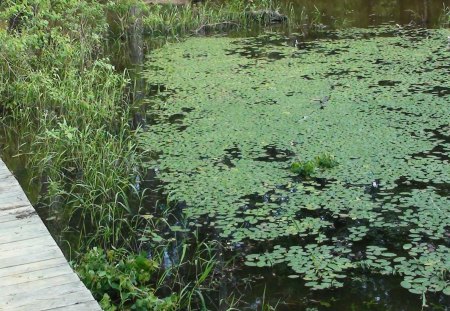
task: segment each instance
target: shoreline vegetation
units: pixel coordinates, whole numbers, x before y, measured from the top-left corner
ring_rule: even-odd
[[[311,29],[320,24],[320,12],[295,12],[292,6],[282,7],[272,0],[210,2],[179,5],[150,4],[136,0],[93,1],[89,0],[42,0],[18,1],[7,0],[0,2],[0,110],[5,140],[12,153],[26,159],[25,166],[31,171],[33,183],[38,186],[39,197],[38,204],[58,227],[53,234],[64,237],[60,244],[67,245],[66,254],[71,256],[75,270],[105,310],[155,310],[206,309],[207,299],[205,294],[218,288],[218,279],[224,277],[234,262],[224,262],[220,242],[213,240],[207,242],[197,233],[186,234],[175,223],[183,221],[171,204],[161,205],[153,215],[143,208],[151,189],[143,188],[146,173],[142,163],[148,155],[138,148],[138,136],[142,126],[133,122],[133,112],[140,107],[133,107],[133,82],[128,70],[119,71],[107,56],[105,48],[110,40],[126,40],[131,28],[138,23],[146,36],[175,38],[186,35],[199,35],[239,28],[279,24],[289,27],[301,25]],[[216,301],[231,310],[239,298],[225,295]],[[181,251],[176,262],[167,261],[168,252],[173,252],[174,247]],[[442,26],[450,25],[450,10],[444,7]],[[264,310],[274,309],[262,302]]]

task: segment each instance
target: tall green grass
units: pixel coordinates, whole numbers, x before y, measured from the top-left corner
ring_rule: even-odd
[[[189,3],[185,5],[163,4],[158,4],[144,5],[141,1],[135,0],[123,0],[109,6],[112,16],[116,16],[112,19],[117,29],[125,35],[127,26],[133,22],[136,16],[131,14],[126,8],[128,1],[132,1],[133,5],[140,13],[139,18],[141,18],[145,33],[152,36],[167,36],[176,37],[188,34],[196,33],[202,26],[225,24],[226,23],[234,29],[243,29],[250,26],[261,26],[267,24],[267,20],[249,17],[248,13],[252,11],[264,10],[277,11],[287,16],[289,20],[294,17],[292,5],[285,5],[275,0],[264,0],[246,1],[242,0],[220,1],[208,0],[193,4]],[[120,17],[117,17],[117,12],[121,12]],[[220,29],[229,29],[217,27]]]
[[[450,26],[450,6],[446,6],[444,3],[443,6],[442,12],[439,18],[438,25],[439,27],[444,28],[449,28]]]
[[[58,214],[66,224],[78,229],[85,246],[100,244],[104,246],[122,245],[128,242],[123,236],[124,227],[131,227],[130,218],[133,214],[128,203],[131,192],[140,195],[133,187],[134,179],[139,172],[139,160],[141,156],[136,150],[135,134],[129,125],[130,112],[125,91],[129,81],[126,73],[117,73],[107,59],[102,59],[102,47],[108,27],[103,6],[99,2],[83,1],[30,1],[22,4],[6,1],[2,6],[4,20],[20,17],[20,22],[15,29],[0,30],[0,77],[2,105],[5,122],[13,126],[17,124],[18,135],[27,137],[29,144],[21,146],[19,152],[31,154],[28,158],[36,178],[45,179],[48,190],[43,195],[43,202],[52,206],[60,201]]]

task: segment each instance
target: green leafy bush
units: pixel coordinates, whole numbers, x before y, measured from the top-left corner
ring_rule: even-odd
[[[74,267],[83,282],[91,291],[94,296],[101,303],[103,310],[117,310],[116,306],[121,310],[125,309],[138,310],[163,310],[165,311],[176,310],[178,305],[178,296],[175,294],[165,298],[159,298],[155,295],[155,291],[152,286],[158,270],[158,263],[152,260],[147,258],[142,254],[136,255],[130,254],[123,250],[110,250],[106,251],[98,248],[93,248],[82,256],[80,260]]]
[[[303,177],[309,177],[313,175],[318,168],[323,169],[333,168],[339,164],[332,155],[327,154],[323,154],[318,156],[314,160],[304,161],[305,162],[298,161],[291,164],[290,170],[294,173],[299,175]]]

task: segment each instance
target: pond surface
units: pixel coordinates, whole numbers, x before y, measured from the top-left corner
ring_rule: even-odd
[[[359,27],[373,23],[357,16],[372,17],[380,22],[395,20],[394,25],[321,31],[316,37],[321,39],[307,39],[299,33],[280,34],[275,32],[265,33],[252,37],[194,37],[150,52],[143,74],[152,93],[145,99],[150,105],[148,131],[141,136],[142,146],[158,155],[147,164],[162,184],[161,189],[170,202],[178,202],[187,220],[185,226],[211,232],[227,246],[226,257],[236,256],[239,263],[232,275],[224,279],[223,288],[242,297],[241,310],[258,310],[264,300],[279,310],[421,310],[423,303],[433,310],[448,310],[450,306],[450,167],[449,162],[450,140],[450,51],[448,45],[449,31],[403,26],[405,9],[414,6],[434,12],[438,2],[415,1],[356,1],[344,1],[346,6],[330,6],[330,13],[353,11]],[[316,169],[311,176],[302,176],[291,172],[291,163],[311,161],[323,155],[334,157],[339,165],[325,169]],[[315,1],[319,9],[330,1]]]
[[[345,0],[341,1],[319,0],[295,0],[291,1],[285,1],[293,4],[298,16],[301,14],[301,8],[304,8],[304,12],[320,12],[321,21],[328,26],[343,26],[366,27],[376,24],[385,23],[397,23],[402,25],[412,23],[430,26],[435,26],[442,12],[444,4],[449,5],[449,1],[429,0]],[[317,19],[317,15],[309,13],[309,15],[314,15]]]

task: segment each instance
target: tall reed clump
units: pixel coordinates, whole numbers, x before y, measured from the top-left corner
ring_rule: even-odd
[[[139,154],[136,149],[135,134],[128,124],[130,109],[126,103],[125,88],[129,82],[126,73],[117,73],[107,59],[102,59],[102,47],[108,27],[104,5],[95,1],[61,0],[35,0],[20,2],[8,0],[1,3],[0,18],[8,26],[0,29],[0,86],[1,108],[5,122],[21,136],[27,136],[29,144],[22,146],[20,152],[27,152],[36,177],[46,180],[47,191],[43,192],[43,202],[53,207],[59,205],[57,213],[69,224],[91,238],[82,241],[110,247],[126,244],[123,232],[130,224],[129,220],[132,213],[128,200],[130,193],[137,192],[133,187],[133,181],[139,171]]]
[[[193,3],[190,1],[183,5],[167,4],[155,4],[145,5],[142,1],[136,0],[132,0],[134,6],[138,8],[141,13],[143,25],[147,34],[154,36],[174,36],[176,37],[197,32],[205,27],[215,30],[223,30],[240,28],[270,24],[270,22],[261,11],[274,12],[280,11],[288,17],[285,23],[289,21],[290,17],[293,17],[291,7],[284,8],[274,0],[265,0],[245,1],[241,0],[221,1],[213,1],[209,0]],[[125,25],[128,25],[135,16],[130,15],[126,3],[130,3],[129,0],[120,0],[108,6],[115,16],[114,20],[116,25],[124,33]],[[249,13],[260,11],[261,15]]]
[[[439,27],[444,28],[449,28],[450,26],[450,6],[446,6],[444,3],[443,6],[442,12],[439,18],[438,23]]]

